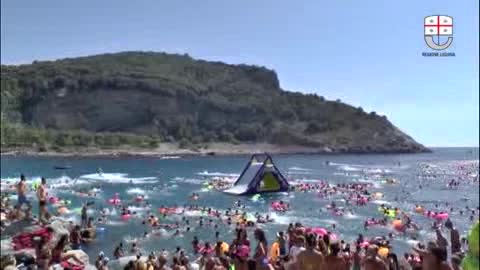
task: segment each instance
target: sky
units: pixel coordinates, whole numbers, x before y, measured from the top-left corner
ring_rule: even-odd
[[[17,0],[1,0],[1,64],[16,64],[30,63],[34,60],[47,60],[112,52],[140,50],[186,53],[195,58],[222,61],[234,64],[245,63],[265,66],[276,71],[282,88],[286,90],[316,93],[329,99],[339,99],[350,104],[387,116],[392,123],[421,143],[427,146],[479,146],[479,1],[414,0],[394,1],[374,0],[346,1],[306,0],[299,1],[257,0],[226,1],[222,0],[173,1],[147,0],[124,1],[120,0],[86,0],[76,1],[54,0],[31,1]],[[447,15],[453,17],[453,43],[446,51],[455,53],[456,57],[424,57],[421,52],[433,52],[425,45],[423,27],[424,16]]]

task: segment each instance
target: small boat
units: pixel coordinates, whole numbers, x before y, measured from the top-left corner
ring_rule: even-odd
[[[179,159],[182,157],[178,156],[162,156],[161,159]]]
[[[64,165],[66,166],[54,166],[54,169],[58,170],[62,170],[71,169],[72,167],[68,165]]]

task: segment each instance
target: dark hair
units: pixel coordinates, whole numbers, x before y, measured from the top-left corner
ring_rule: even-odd
[[[68,239],[67,235],[62,235],[59,240],[55,248],[56,249],[63,249],[68,243]]]
[[[389,269],[399,269],[398,259],[395,253],[389,253],[387,256],[387,257],[389,260]]]
[[[308,247],[312,247],[312,248],[316,246],[317,242],[316,240],[317,240],[315,235],[313,234],[308,234],[306,238],[306,243]]]
[[[246,230],[241,228],[237,228],[239,229],[236,229],[236,238],[238,241],[242,240],[242,235],[245,235],[245,238],[248,238]]]
[[[267,242],[264,231],[262,229],[258,228],[255,231],[255,237],[258,241],[262,243],[266,246],[267,244]]]
[[[447,260],[448,254],[446,249],[445,248],[437,247],[433,247],[429,249],[431,250],[430,251],[435,257],[438,261],[440,264],[440,262],[444,262]]]
[[[41,179],[41,183],[44,184],[46,184],[46,180],[43,176]]]
[[[333,256],[337,256],[340,250],[340,248],[339,243],[334,242],[336,243],[331,243],[330,245],[330,249],[331,253]]]
[[[329,246],[330,244],[330,238],[328,234],[324,234],[322,238],[326,245]]]
[[[20,180],[23,181],[25,180],[25,177],[22,173],[20,176]]]

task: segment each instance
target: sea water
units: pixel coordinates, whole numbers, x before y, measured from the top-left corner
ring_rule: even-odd
[[[366,218],[380,218],[377,208],[381,204],[389,204],[411,213],[415,205],[420,204],[427,209],[435,210],[435,204],[439,203],[439,210],[446,210],[445,201],[456,208],[451,218],[461,233],[465,233],[471,225],[469,214],[459,215],[457,209],[466,207],[475,208],[479,203],[478,182],[462,182],[459,188],[452,190],[445,187],[448,181],[463,173],[459,166],[466,163],[477,167],[469,179],[473,179],[478,171],[478,148],[438,148],[433,153],[374,155],[274,155],[274,161],[284,176],[291,182],[314,183],[320,181],[326,181],[333,184],[357,182],[374,184],[370,192],[380,192],[385,195],[363,207],[350,207],[335,198],[323,199],[312,193],[286,193],[266,195],[255,201],[248,197],[237,197],[212,190],[202,191],[204,182],[216,176],[236,178],[249,160],[249,156],[213,157],[184,157],[176,159],[166,159],[150,157],[106,158],[25,157],[3,156],[1,160],[2,190],[17,180],[20,174],[25,174],[30,184],[43,177],[47,178],[51,194],[71,201],[69,208],[77,210],[84,202],[93,201],[95,210],[107,208],[108,223],[100,226],[95,241],[84,248],[94,260],[100,250],[111,256],[117,243],[124,242],[127,250],[130,242],[137,242],[144,253],[165,249],[171,250],[180,245],[191,252],[190,243],[195,235],[204,241],[215,242],[215,228],[205,225],[201,228],[196,223],[202,212],[189,212],[186,216],[191,222],[191,232],[182,232],[182,236],[173,236],[173,231],[155,230],[152,234],[152,228],[142,224],[141,218],[132,218],[128,221],[122,221],[119,217],[119,211],[106,202],[117,193],[123,201],[131,201],[135,196],[144,195],[151,205],[151,209],[134,205],[130,209],[142,217],[150,210],[158,215],[157,209],[161,206],[196,204],[224,211],[233,205],[235,201],[241,199],[249,213],[269,214],[276,222],[260,225],[267,233],[269,241],[272,242],[277,231],[286,230],[289,223],[300,222],[308,226],[332,228],[332,223],[336,225],[335,233],[342,239],[353,241],[359,233],[368,236],[385,235],[392,231],[387,228],[377,227],[364,231],[363,224]],[[413,214],[413,221],[422,226],[418,240],[425,240],[432,236],[430,232],[431,219]],[[340,206],[352,208],[353,212],[342,216],[333,216],[325,207],[333,200]],[[393,243],[396,252],[409,251],[412,239],[398,234]],[[290,204],[291,210],[285,213],[270,212],[269,205],[273,200],[283,200]],[[234,226],[219,225],[220,239],[230,242],[233,238]],[[98,193],[95,197],[83,197],[78,195],[78,191],[84,192],[93,189]],[[160,221],[164,223],[174,223],[181,220],[181,216],[172,216]],[[200,193],[200,199],[195,202],[189,201],[189,194]],[[71,170],[55,170],[54,166],[71,165]],[[386,184],[385,179],[396,179],[400,184]],[[66,217],[78,222],[78,213]],[[430,170],[436,174],[436,178],[425,174]],[[147,239],[143,237],[144,232],[150,233]],[[98,218],[98,212],[93,211],[92,215]],[[102,168],[102,174],[97,173],[98,168]],[[37,205],[32,192],[32,201]]]

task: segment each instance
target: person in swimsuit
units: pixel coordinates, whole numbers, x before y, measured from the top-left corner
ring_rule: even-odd
[[[97,269],[101,269],[99,268],[101,267],[103,263],[103,259],[105,258],[104,252],[100,252],[98,255],[97,259],[95,261],[95,266]]]
[[[42,237],[38,243],[35,253],[36,253],[36,262],[39,270],[40,269],[48,269],[48,267],[52,258],[52,253],[49,247],[48,242],[48,238],[46,237]]]
[[[427,249],[427,250],[420,249],[414,248],[414,251],[418,253],[423,258],[422,265],[422,270],[452,270],[452,267],[447,263],[447,259],[448,255],[446,249],[439,246],[434,243],[429,243]]]
[[[53,249],[52,252],[52,260],[51,258],[52,263],[61,263],[62,261],[66,261],[70,259],[73,259],[76,263],[78,265],[83,266],[84,264],[82,260],[78,257],[76,253],[70,253],[66,248],[68,244],[68,239],[67,235],[62,235],[57,244]]]
[[[378,256],[378,246],[374,245],[371,245],[367,247],[366,255],[362,261],[361,265],[362,269],[369,270],[388,270],[387,264],[381,259]]]
[[[41,183],[37,190],[37,197],[39,201],[39,221],[45,224],[48,220],[50,215],[49,214],[47,208],[47,193],[46,180],[43,176],[41,179]]]
[[[115,249],[113,254],[114,258],[119,259],[119,258],[124,256],[123,243],[121,242]]]
[[[81,233],[82,241],[86,243],[93,241],[96,237],[96,228],[93,222],[94,221],[93,217],[88,218],[87,227],[81,231]]]
[[[283,256],[287,255],[287,241],[283,231],[281,231],[277,233],[277,239],[279,246],[279,254],[281,257],[285,257]]]
[[[16,207],[17,211],[17,214],[15,215],[19,216],[21,208],[23,204],[26,204],[28,208],[26,212],[26,213],[30,213],[30,211],[32,207],[30,201],[27,199],[26,194],[27,191],[26,182],[25,176],[23,174],[20,176],[20,180],[17,184],[17,190],[18,202]]]
[[[256,266],[255,270],[269,269],[268,261],[267,257],[268,251],[267,246],[268,244],[265,235],[264,231],[258,228],[257,228],[254,233],[255,238],[257,241],[257,246],[255,251],[254,258]]]
[[[450,221],[449,223],[445,222],[445,227],[450,230],[450,234],[451,252],[453,254],[460,253],[462,248],[460,241],[460,238],[458,230],[455,228],[454,227],[452,222]]]
[[[88,218],[87,211],[87,204],[85,204],[82,206],[81,213],[81,226],[82,228],[86,227]]]
[[[81,243],[82,239],[80,230],[81,230],[80,226],[78,225],[76,225],[70,234],[70,240],[72,249],[81,249]]]
[[[298,269],[307,270],[320,270],[323,268],[324,260],[324,256],[320,252],[315,249],[317,245],[316,236],[312,234],[308,234],[306,238],[306,249],[302,251],[298,254]]]
[[[348,263],[345,259],[344,257],[339,256],[340,251],[340,247],[339,243],[330,243],[330,254],[328,254],[325,258],[325,264],[324,262],[325,269],[334,270],[347,270],[350,268]]]

